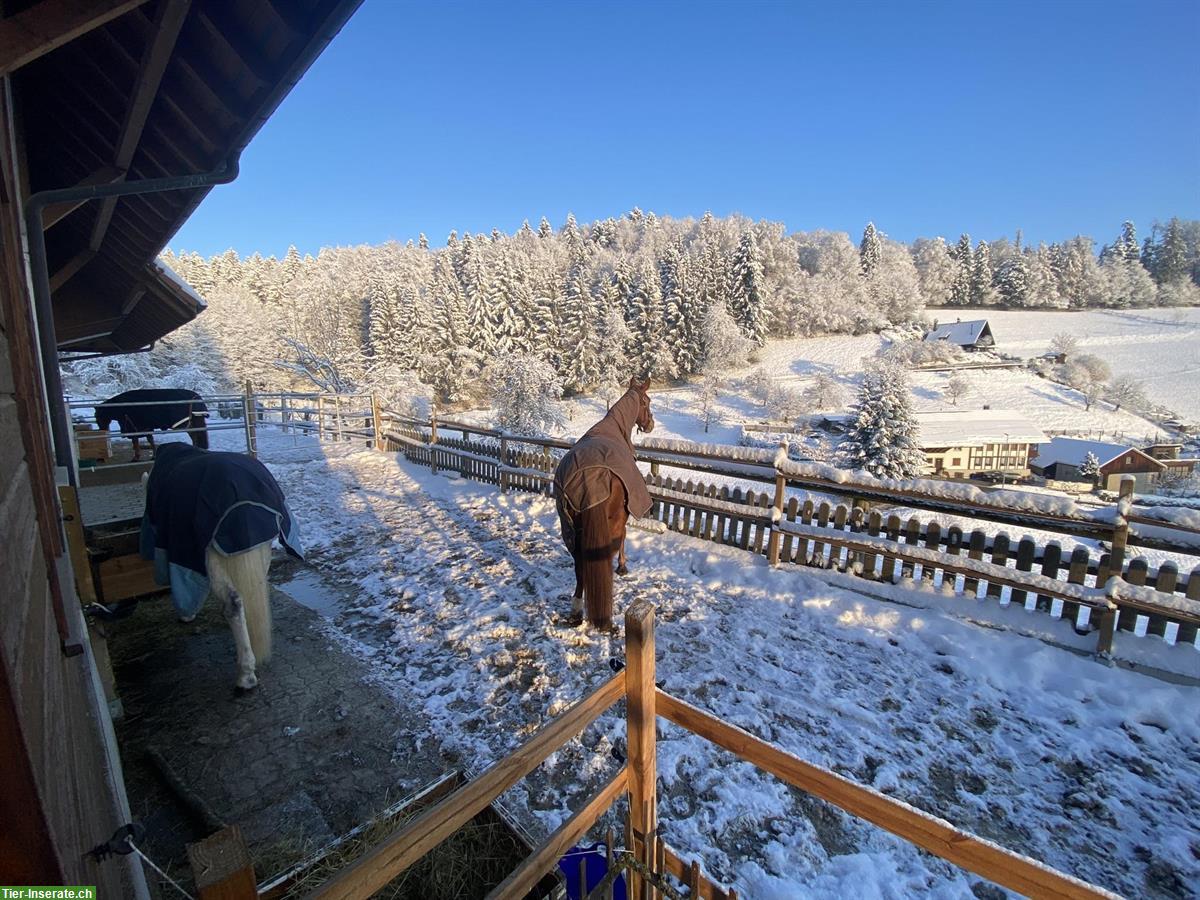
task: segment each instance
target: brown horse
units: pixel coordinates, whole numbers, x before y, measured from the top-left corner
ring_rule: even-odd
[[[586,432],[560,462],[555,474],[554,489],[564,544],[574,559],[576,578],[572,616],[581,621],[586,600],[587,620],[596,627],[609,627],[613,618],[612,556],[619,553],[620,572],[625,575],[624,542],[627,516],[644,517],[652,505],[642,474],[638,469],[630,434],[635,424],[641,432],[651,432],[654,426],[647,384],[631,379],[628,389],[601,421]]]

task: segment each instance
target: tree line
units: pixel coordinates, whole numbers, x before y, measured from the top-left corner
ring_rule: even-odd
[[[444,402],[472,402],[485,393],[488,366],[522,354],[548,364],[568,392],[591,391],[622,382],[632,373],[669,380],[739,363],[767,338],[866,332],[920,319],[925,306],[1001,304],[1029,308],[1119,307],[1200,302],[1200,223],[1170,220],[1139,245],[1131,223],[1097,254],[1089,237],[1030,248],[1017,240],[973,243],[965,234],[952,247],[939,237],[902,245],[868,224],[857,245],[846,233],[821,231],[787,234],[782,224],[731,216],[676,220],[635,209],[623,216],[581,225],[571,216],[556,230],[544,217],[536,229],[526,223],[514,234],[452,234],[436,249],[428,241],[323,249],[313,258],[290,248],[284,258],[164,252],[163,259],[204,297],[210,309],[155,350],[160,358],[191,362],[223,386],[250,380],[266,387],[308,382],[332,391],[374,386],[416,376]]]

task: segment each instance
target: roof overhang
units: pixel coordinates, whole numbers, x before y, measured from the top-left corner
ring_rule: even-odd
[[[48,0],[3,3],[5,18],[0,18],[0,48],[14,48],[0,74],[11,72],[14,97],[22,113],[29,194],[68,187],[133,182],[209,172],[237,156],[362,1],[352,0],[101,0],[87,7]],[[140,349],[194,318],[205,308],[202,300],[155,264],[157,255],[212,188],[205,187],[57,205],[44,210],[44,233],[58,347],[71,352],[125,352]]]

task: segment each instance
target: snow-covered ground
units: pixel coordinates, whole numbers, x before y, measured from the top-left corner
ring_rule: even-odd
[[[1130,896],[1191,897],[1200,889],[1200,736],[1195,688],[1169,684],[940,612],[873,600],[794,570],[771,570],[761,558],[673,534],[630,533],[631,577],[618,583],[618,612],[635,599],[650,599],[658,608],[658,672],[669,691],[803,757],[947,818],[955,824]],[[610,675],[608,658],[622,654],[622,637],[565,626],[573,573],[560,543],[552,501],[439,476],[360,445],[324,445],[263,429],[262,456],[281,482],[310,549],[310,560],[326,577],[355,587],[354,606],[331,611],[331,625],[374,661],[379,678],[415,701],[424,712],[396,753],[428,741],[477,772]],[[666,840],[750,897],[989,897],[975,878],[771,778],[665,723],[658,748]],[[509,793],[504,802],[530,829],[547,834],[618,766],[610,751],[624,742],[620,709],[606,716]]]
[[[1130,374],[1144,382],[1150,399],[1189,419],[1200,420],[1200,309],[1061,312],[974,310],[931,310],[930,317],[989,318],[1000,351],[1027,358],[1045,353],[1054,334],[1065,330],[1079,337],[1080,351],[1099,355],[1109,363],[1115,375]],[[661,437],[734,444],[739,438],[738,422],[761,420],[766,412],[748,396],[740,380],[759,367],[777,382],[802,390],[815,375],[828,374],[843,384],[851,404],[865,363],[889,343],[878,334],[846,335],[769,341],[749,367],[727,373],[726,387],[717,401],[717,421],[706,433],[700,416],[700,385],[654,390],[654,410]],[[955,406],[943,396],[949,372],[910,372],[915,410],[922,411],[964,409],[1008,409],[1020,412],[1045,431],[1097,437],[1122,434],[1129,441],[1165,436],[1145,418],[1100,400],[1087,411],[1081,393],[1023,370],[964,371],[968,392]],[[578,436],[605,408],[601,400],[587,398],[562,401],[567,420],[562,435]],[[470,421],[489,422],[488,410],[465,414]]]

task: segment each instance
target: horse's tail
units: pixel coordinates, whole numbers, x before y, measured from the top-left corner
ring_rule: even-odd
[[[272,619],[269,601],[269,585],[267,577],[271,559],[271,544],[267,542],[247,551],[227,556],[212,551],[208,554],[209,576],[228,582],[241,598],[252,650],[257,664],[264,664],[270,659],[272,647]],[[213,572],[214,562],[219,571]]]
[[[207,420],[208,412],[205,404],[200,402],[189,405],[189,421],[188,425],[190,438],[194,446],[203,449],[208,449],[209,445],[207,429]]]
[[[588,621],[599,629],[611,625],[613,610],[613,574],[611,560],[616,545],[611,534],[606,502],[591,506],[579,514],[576,524],[576,554],[579,561]]]

